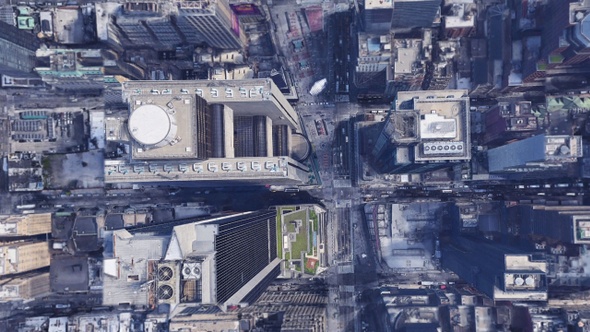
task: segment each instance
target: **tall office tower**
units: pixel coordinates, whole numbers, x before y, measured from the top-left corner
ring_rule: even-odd
[[[51,233],[51,221],[52,223],[51,213],[36,213],[38,214],[15,215],[10,215],[0,216],[0,238],[5,237],[13,237],[30,236]]]
[[[266,184],[301,184],[309,182],[309,168],[301,163],[309,156],[309,142],[300,132],[298,115],[275,85],[271,79],[253,79],[249,80],[209,81],[130,81],[123,84],[123,93],[129,105],[129,119],[106,118],[107,140],[123,142],[131,146],[129,159],[105,161],[105,179],[108,183],[131,182],[192,181],[214,181],[218,183],[230,180]]]
[[[254,301],[280,272],[280,260],[277,255],[276,220],[276,211],[265,210],[198,220],[192,219],[173,222],[134,227],[113,232],[111,238],[107,238],[107,248],[104,260],[104,292],[103,304],[110,305],[129,303],[139,306],[151,307],[162,304],[169,304],[173,310],[180,305],[180,309],[191,304],[217,304],[223,309],[236,305],[246,305]]]
[[[178,12],[178,25],[183,34],[191,36],[196,33],[211,47],[222,49],[241,49],[246,46],[247,39],[238,18],[231,9],[227,0],[197,0],[195,1],[176,1]]]
[[[420,173],[450,166],[457,163],[469,161],[471,157],[469,121],[469,98],[466,90],[434,90],[432,91],[410,91],[398,93],[395,108],[387,117],[373,149],[373,161],[375,168],[384,173]]]
[[[535,136],[492,149],[488,151],[488,164],[489,172],[492,173],[518,176],[519,178],[526,177],[552,177],[577,176],[579,172],[579,165],[578,160],[583,156],[581,136],[553,135],[546,135],[545,134]]]
[[[555,206],[533,205],[520,205],[508,208],[508,219],[510,223],[515,225],[519,230],[519,234],[525,236],[529,236],[534,240],[548,240],[552,242],[557,242],[565,244],[590,244],[590,206]]]
[[[530,54],[531,60],[523,62],[523,83],[527,86],[543,86],[547,77],[562,75],[566,73],[570,75],[576,72],[570,69],[575,68],[578,73],[588,73],[587,63],[590,58],[590,0],[548,0],[543,9],[541,40],[537,41],[531,40],[535,37],[529,37],[532,42],[525,42],[525,55]]]
[[[441,7],[441,0],[393,0],[393,15],[391,19],[391,28],[395,31],[402,30],[408,30],[414,28],[427,28],[432,27],[436,16]]]
[[[47,242],[13,242],[9,243],[5,243],[0,246],[0,276],[21,273],[43,268],[49,266],[50,262],[49,246]]]
[[[486,145],[496,146],[505,142],[517,139],[522,139],[530,137],[533,133],[539,130],[541,120],[536,116],[530,101],[520,101],[516,102],[500,102],[496,105],[490,108],[484,115],[485,119],[484,121],[485,127],[484,141]]]
[[[455,238],[449,243],[442,243],[442,267],[450,270],[494,301],[547,301],[547,283],[546,274],[548,270],[547,263],[543,257],[537,257],[508,246],[497,243],[493,243],[480,239],[474,239],[460,236]]]
[[[367,93],[378,95],[383,95],[394,78],[394,59],[392,48],[393,44],[392,35],[388,33],[380,34],[375,34],[360,32],[358,34],[358,54],[357,63],[354,74],[354,84],[361,90],[367,90]]]
[[[393,14],[394,6],[393,0],[365,0],[364,17],[364,30],[369,33],[386,34],[390,32]]]
[[[32,72],[36,65],[36,52],[40,45],[40,43],[36,37],[32,34],[19,29],[4,22],[0,21],[0,65],[8,67],[12,69],[22,71],[27,73]]]

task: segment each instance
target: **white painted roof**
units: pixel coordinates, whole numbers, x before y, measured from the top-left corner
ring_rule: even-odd
[[[164,109],[156,105],[151,105],[142,105],[132,112],[129,121],[129,131],[133,138],[140,143],[146,145],[154,145],[165,139],[170,131],[172,124],[168,114]]]

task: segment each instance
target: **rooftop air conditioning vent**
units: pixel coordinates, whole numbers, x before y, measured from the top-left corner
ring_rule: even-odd
[[[172,268],[167,266],[163,266],[158,269],[158,280],[161,281],[167,281],[171,279],[172,278],[174,274]]]
[[[160,300],[168,300],[172,298],[174,294],[174,292],[173,288],[169,285],[162,285],[158,288],[157,293],[157,298]]]
[[[183,264],[182,271],[182,275],[184,279],[197,279],[197,280],[201,278],[201,263],[193,262],[189,263],[187,263]]]

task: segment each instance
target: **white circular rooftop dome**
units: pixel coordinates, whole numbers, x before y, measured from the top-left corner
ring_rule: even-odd
[[[128,125],[130,134],[138,143],[151,146],[154,145],[164,145],[169,143],[169,141],[173,140],[176,133],[176,126],[174,118],[160,106],[154,105],[142,105],[133,111],[129,118]]]

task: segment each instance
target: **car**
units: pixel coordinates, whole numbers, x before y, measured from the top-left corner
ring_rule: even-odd
[[[185,164],[179,164],[178,167],[179,171],[185,173],[188,171],[188,166]]]
[[[223,171],[226,171],[227,172],[232,170],[232,166],[231,163],[227,162],[223,162],[221,167]]]
[[[243,171],[241,172],[246,171],[246,167],[244,162],[237,162],[236,165],[237,170],[241,171]]]
[[[265,169],[270,170],[274,170],[275,168],[275,164],[271,161],[266,161],[265,164]]]
[[[218,165],[214,162],[210,162],[207,164],[207,168],[209,172],[217,172],[218,170]]]
[[[194,163],[193,166],[193,170],[198,173],[202,173],[203,171],[203,165],[200,163]]]
[[[170,173],[173,169],[171,165],[164,165],[163,168],[165,172]]]
[[[251,165],[252,170],[256,171],[260,171],[261,169],[260,163],[257,161],[253,161],[252,160]]]

